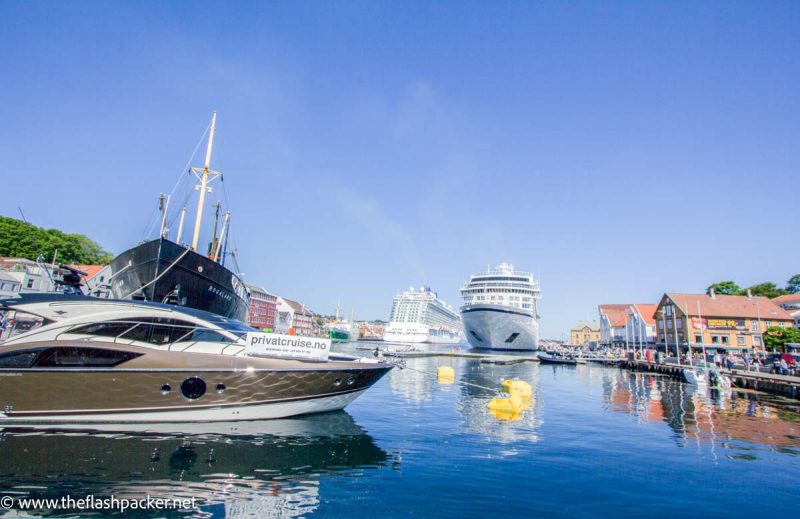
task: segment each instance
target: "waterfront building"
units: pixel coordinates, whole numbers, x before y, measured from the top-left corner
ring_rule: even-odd
[[[629,304],[602,304],[598,306],[600,327],[600,341],[601,345],[612,347],[624,347],[626,342],[626,337],[627,315]]]
[[[20,292],[21,284],[17,278],[6,272],[0,270],[0,297],[4,298],[16,296]]]
[[[73,268],[86,273],[82,278],[84,293],[91,296],[102,298],[111,298],[111,287],[110,283],[112,274],[110,265],[69,265]]]
[[[277,296],[277,309],[275,327],[275,331],[279,333],[286,333],[307,336],[311,336],[315,334],[314,314],[299,302]]]
[[[383,321],[372,321],[370,322],[363,322],[359,323],[359,339],[364,340],[383,340],[385,326],[387,323]]]
[[[675,348],[676,343],[686,350],[689,346],[698,349],[702,347],[720,349],[752,349],[758,351],[764,349],[762,335],[765,329],[775,326],[782,327],[794,327],[793,317],[777,303],[765,297],[748,295],[744,296],[716,295],[712,290],[710,294],[683,294],[667,293],[662,296],[655,312],[657,327],[657,345]]]
[[[633,304],[628,307],[626,319],[626,336],[631,346],[636,347],[647,347],[655,344],[656,328],[655,312],[658,306],[654,304]]]
[[[570,341],[572,345],[585,346],[596,346],[600,341],[600,326],[598,321],[585,321],[581,320],[571,329],[570,334],[571,339]]]
[[[256,285],[246,284],[250,294],[248,313],[248,324],[260,330],[271,331],[275,329],[276,325],[277,304],[278,296],[270,293],[264,288]]]
[[[16,293],[47,292],[53,292],[57,290],[56,283],[63,280],[64,270],[55,265],[42,263],[23,258],[6,258],[0,258],[0,268],[6,275],[6,277],[13,279],[17,286]]]
[[[776,298],[772,299],[772,301],[780,306],[788,313],[792,316],[795,328],[800,328],[800,294],[787,294],[789,295],[780,296]]]

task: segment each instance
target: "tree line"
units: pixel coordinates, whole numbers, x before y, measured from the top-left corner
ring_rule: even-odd
[[[83,234],[68,234],[56,229],[45,229],[14,218],[0,216],[0,257],[9,257],[24,258],[36,261],[40,255],[47,261],[52,261],[55,252],[58,251],[57,262],[68,264],[82,264],[86,265],[109,264],[113,258],[112,254]]]
[[[706,293],[710,295],[712,288],[716,294],[729,295],[745,295],[749,289],[753,296],[762,296],[770,299],[784,295],[800,293],[800,274],[796,274],[787,281],[785,288],[781,288],[775,282],[765,282],[743,288],[733,281],[728,280],[715,283],[711,285],[707,288]]]

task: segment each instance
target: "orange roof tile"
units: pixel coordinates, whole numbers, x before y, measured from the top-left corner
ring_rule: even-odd
[[[703,316],[741,318],[750,318],[792,320],[791,316],[772,300],[761,296],[749,298],[744,296],[716,295],[713,299],[705,294],[679,294],[669,293],[666,295],[687,314],[696,316],[698,312],[698,303],[700,312]]]
[[[105,265],[71,265],[69,266],[76,269],[88,273],[82,278],[85,280],[89,279],[96,275],[99,271],[106,267]]]
[[[791,303],[800,302],[800,294],[789,294],[787,295],[780,296],[772,299],[772,301],[778,304],[787,303]]]
[[[655,314],[658,304],[637,304],[633,305],[639,312],[647,324],[656,324]]]
[[[606,315],[612,327],[625,326],[627,321],[627,310],[632,305],[624,304],[603,304],[598,306],[599,312]]]

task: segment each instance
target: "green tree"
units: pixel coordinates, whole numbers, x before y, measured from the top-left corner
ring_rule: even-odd
[[[769,298],[774,298],[788,293],[787,291],[780,288],[773,282],[765,282],[749,287],[749,289],[754,296],[763,296]]]
[[[787,281],[786,291],[793,294],[800,294],[800,274],[796,274]]]
[[[763,334],[764,342],[768,349],[776,349],[784,352],[786,343],[800,343],[800,330],[793,328],[783,328],[775,326],[767,329]]]
[[[743,295],[745,292],[739,285],[732,281],[722,281],[711,285],[707,288],[706,293],[710,295],[712,287],[716,294],[725,295]]]
[[[81,234],[66,234],[56,229],[44,229],[16,219],[0,216],[0,257],[16,257],[36,260],[41,254],[47,261],[51,261],[56,250],[58,251],[57,261],[62,263],[83,264],[108,264],[113,259],[111,254],[89,238]]]

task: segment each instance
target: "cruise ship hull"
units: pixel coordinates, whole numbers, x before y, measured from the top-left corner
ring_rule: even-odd
[[[525,351],[538,349],[538,324],[533,313],[519,308],[488,304],[466,305],[461,310],[464,334],[472,347],[480,349],[509,350]]]
[[[461,338],[460,334],[453,332],[447,332],[443,330],[433,329],[421,324],[407,323],[392,323],[386,328],[383,338],[384,342],[402,343],[406,344],[411,343],[454,344],[460,342]]]

